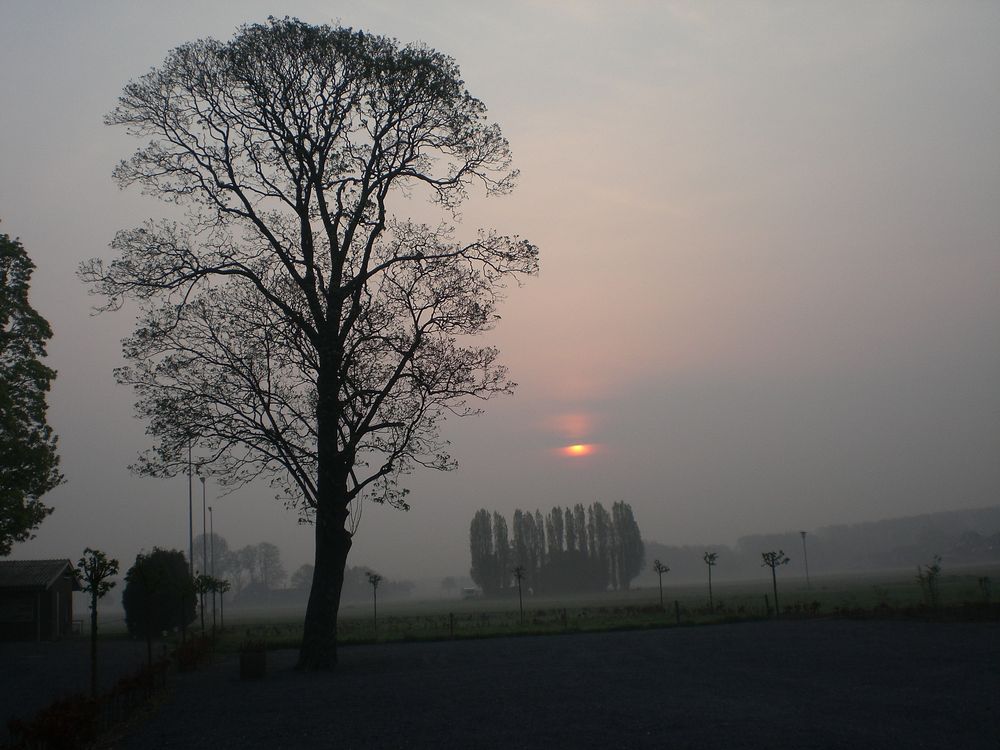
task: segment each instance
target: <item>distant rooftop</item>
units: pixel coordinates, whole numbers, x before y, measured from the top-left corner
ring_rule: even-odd
[[[60,576],[69,574],[77,581],[72,563],[67,559],[60,560],[0,560],[0,589],[34,589],[43,590],[48,588],[58,580]],[[75,582],[74,589],[79,591],[79,584]]]

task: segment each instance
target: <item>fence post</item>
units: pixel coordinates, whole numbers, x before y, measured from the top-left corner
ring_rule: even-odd
[[[455,628],[454,613],[449,613],[450,638],[454,640],[455,634]]]
[[[677,626],[681,624],[681,617],[679,601],[675,599],[674,603],[676,622]]]
[[[769,619],[771,616],[771,607],[769,602],[769,598],[766,593],[764,596],[765,601],[765,605],[766,615]]]

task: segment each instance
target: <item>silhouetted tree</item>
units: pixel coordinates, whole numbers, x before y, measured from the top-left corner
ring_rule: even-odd
[[[938,582],[942,569],[941,564],[942,560],[941,555],[933,555],[930,565],[918,566],[918,573],[917,580],[926,604],[931,607],[936,607],[939,601]]]
[[[371,571],[367,576],[368,583],[371,585],[373,594],[373,629],[374,639],[377,639],[377,589],[383,578],[380,574]]]
[[[470,545],[471,563],[470,576],[474,582],[482,588],[484,594],[489,595],[495,593],[499,590],[499,579],[496,556],[494,552],[494,546],[491,515],[486,509],[480,509],[474,516],[470,526]]]
[[[258,551],[258,563],[260,570],[260,580],[266,590],[281,588],[288,576],[281,561],[280,550],[276,545],[268,542],[262,542],[257,545]]]
[[[631,506],[620,500],[612,505],[613,539],[614,549],[613,558],[616,562],[617,579],[615,583],[616,587],[628,591],[632,579],[641,572],[644,562],[644,547],[638,525],[635,519]]]
[[[56,372],[41,362],[46,355],[46,343],[53,336],[49,324],[30,304],[28,299],[31,276],[35,267],[19,240],[0,233],[0,557],[10,554],[12,544],[32,538],[32,533],[53,510],[39,499],[64,480],[58,469],[57,440],[47,422],[47,394]]]
[[[118,560],[109,557],[102,551],[87,547],[78,563],[76,570],[82,582],[82,591],[90,594],[91,625],[90,629],[91,651],[91,675],[90,684],[92,697],[96,697],[98,680],[97,643],[98,621],[97,608],[99,599],[106,595],[115,584],[110,578],[118,574],[119,566]]]
[[[302,564],[292,575],[290,581],[291,588],[298,590],[303,590],[307,589],[311,586],[314,570],[314,566],[307,564]]]
[[[550,511],[549,515],[552,531],[552,537],[548,544],[550,552],[560,552],[564,551],[564,516],[561,508],[555,507]]]
[[[520,625],[523,626],[523,606],[522,581],[525,576],[525,570],[523,566],[515,566],[512,571],[515,579],[518,590],[519,604],[519,617]]]
[[[608,581],[608,576],[612,566],[612,524],[610,516],[600,502],[595,502],[588,511],[593,510],[593,527],[594,551],[591,557],[596,557],[605,573],[604,587]]]
[[[200,614],[201,629],[203,636],[206,631],[205,618],[205,595],[211,593],[213,589],[213,578],[209,575],[200,573],[196,573],[193,580],[194,591],[199,595],[200,606]]]
[[[418,466],[446,470],[455,466],[438,431],[445,416],[477,413],[476,401],[514,390],[494,347],[459,344],[459,337],[488,331],[497,320],[496,306],[507,280],[537,271],[537,249],[526,241],[482,230],[473,241],[458,242],[449,221],[421,223],[393,214],[394,207],[409,212],[413,195],[430,197],[453,222],[473,183],[492,194],[509,192],[513,183],[508,144],[479,101],[467,92],[454,60],[419,44],[401,48],[395,40],[347,29],[274,19],[242,28],[226,43],[205,38],[171,51],[162,65],[127,85],[107,123],[124,126],[145,143],[114,172],[121,185],[135,184],[186,210],[186,223],[162,222],[120,232],[113,242],[117,260],[85,263],[80,274],[116,309],[126,297],[137,301],[142,312],[136,332],[123,346],[130,365],[118,372],[119,381],[133,386],[156,445],[137,465],[143,473],[170,476],[185,470],[187,444],[193,437],[203,449],[205,467],[230,486],[268,475],[287,501],[315,523],[316,560],[300,655],[303,668],[331,668],[336,662],[337,615],[346,562],[362,499],[407,507],[399,478]]]
[[[782,550],[761,553],[762,557],[762,567],[769,567],[771,571],[773,590],[775,605],[775,613],[776,617],[780,617],[780,612],[776,582],[776,569],[780,566],[790,563],[790,558],[787,557]]]
[[[227,540],[219,533],[205,535],[201,534],[195,536],[193,542],[194,551],[193,558],[193,568],[218,577],[238,574],[240,565],[237,553],[231,550]],[[205,560],[204,551],[207,547],[211,551]],[[214,571],[213,566],[213,548],[214,550]]]
[[[122,597],[126,625],[130,634],[146,638],[148,656],[151,664],[151,644],[153,635],[169,629],[185,627],[195,620],[196,599],[194,585],[184,553],[179,551],[155,548],[149,553],[140,553],[126,575],[126,582]]]
[[[703,560],[708,567],[708,583],[710,604],[710,608],[714,613],[714,604],[712,586],[712,572],[713,568],[717,563],[718,553],[705,551],[703,556]]]
[[[658,574],[660,606],[662,609],[664,605],[663,600],[662,577],[663,574],[669,572],[670,568],[658,559],[655,559],[653,569]]]
[[[604,590],[610,581],[616,588],[628,589],[631,580],[640,572],[644,557],[644,548],[639,529],[630,506],[623,502],[616,502],[610,515],[598,502],[586,510],[579,503],[574,510],[555,507],[544,517],[537,509],[534,514],[515,510],[513,517],[513,541],[508,541],[506,520],[499,513],[480,510],[474,515],[470,528],[471,575],[487,595],[498,594],[508,587],[512,568],[503,566],[509,561],[522,568],[522,590],[526,580],[534,592],[573,593]],[[588,512],[591,520],[589,524],[584,521]]]
[[[510,571],[509,567],[511,551],[506,520],[499,513],[493,513],[494,552],[496,556],[496,568],[499,575],[499,591],[507,590],[510,579]]]

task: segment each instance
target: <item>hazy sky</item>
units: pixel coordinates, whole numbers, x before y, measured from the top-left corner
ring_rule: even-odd
[[[741,535],[995,504],[1000,497],[1000,2],[679,3],[636,0],[285,2],[60,2],[4,0],[0,14],[0,231],[19,236],[37,265],[31,301],[54,327],[49,363],[60,371],[49,403],[67,482],[46,498],[57,510],[13,557],[78,557],[85,546],[101,547],[129,563],[140,549],[187,546],[187,481],[134,478],[126,469],[146,440],[128,389],[114,384],[112,372],[133,319],[128,313],[89,316],[92,300],[74,274],[80,260],[105,255],[115,231],[164,212],[162,203],[115,187],[109,173],[138,143],[101,122],[127,81],[144,73],[180,43],[204,36],[228,38],[240,23],[280,15],[351,26],[427,44],[456,57],[470,91],[485,102],[511,143],[522,178],[511,197],[473,201],[465,212],[465,233],[483,225],[522,235],[541,246],[542,274],[511,294],[494,338],[520,387],[515,397],[489,403],[486,416],[446,425],[460,469],[413,476],[410,513],[368,506],[349,563],[371,565],[392,579],[468,573],[468,521],[480,506],[502,510],[621,500],[631,503],[645,538],[668,543],[732,542]],[[261,486],[218,498],[209,484],[217,531],[235,547],[268,539],[282,548],[289,571],[312,558],[312,535]],[[562,457],[557,449],[573,442],[599,446],[589,457]]]

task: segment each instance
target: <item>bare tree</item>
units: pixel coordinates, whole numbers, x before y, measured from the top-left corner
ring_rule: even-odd
[[[776,568],[782,565],[788,564],[790,560],[781,549],[777,551],[770,551],[762,553],[762,567],[769,567],[771,571],[776,617],[780,617],[780,612],[776,582]]]
[[[174,49],[160,67],[128,84],[107,120],[145,141],[114,173],[122,186],[137,185],[186,211],[184,222],[159,221],[119,232],[112,245],[119,256],[109,264],[93,259],[80,272],[112,310],[133,299],[142,311],[137,330],[123,345],[128,365],[116,375],[136,390],[138,414],[147,420],[156,445],[136,463],[138,472],[169,477],[184,471],[188,440],[197,441],[202,469],[231,487],[267,476],[282,499],[315,524],[315,566],[299,663],[304,668],[332,668],[336,661],[336,624],[346,562],[365,498],[406,508],[400,477],[420,466],[444,470],[455,466],[438,431],[444,416],[476,414],[476,402],[514,389],[493,347],[460,345],[457,338],[491,329],[505,284],[537,270],[537,249],[526,241],[483,230],[471,242],[456,239],[457,210],[475,183],[489,194],[505,193],[514,185],[508,144],[480,101],[468,93],[453,59],[420,45],[402,47],[389,38],[286,19],[241,27],[231,41],[201,40]],[[440,223],[422,223],[393,212],[410,211],[421,196],[445,212]]]
[[[710,552],[706,551],[703,556],[703,560],[708,567],[708,583],[710,604],[710,608],[714,613],[714,603],[712,585],[712,569],[717,563],[718,553]]]
[[[107,580],[119,572],[119,560],[107,557],[104,552],[87,547],[77,565],[77,573],[83,581],[82,591],[90,594],[91,626],[90,630],[91,642],[91,696],[96,698],[98,685],[97,674],[97,641],[98,621],[97,612],[98,600],[105,595],[115,586],[115,582]]]
[[[670,568],[658,559],[655,559],[653,569],[658,574],[659,586],[659,592],[660,604],[661,610],[664,606],[663,599],[662,578],[662,575],[669,572]]]

